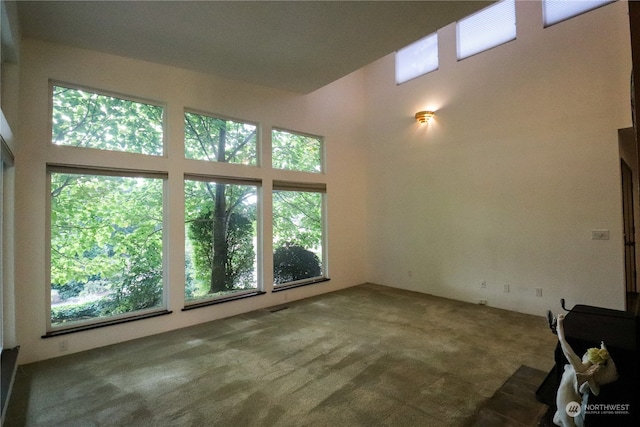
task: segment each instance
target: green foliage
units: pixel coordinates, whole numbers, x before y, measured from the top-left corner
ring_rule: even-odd
[[[82,90],[54,86],[53,91],[52,122],[52,140],[54,144],[155,155],[163,155],[163,107],[102,95]]]
[[[107,314],[119,314],[160,305],[162,300],[162,179],[59,173],[51,172],[51,275],[52,289],[58,289],[63,300],[74,293],[88,294],[98,278],[101,282],[99,288],[106,291],[115,298]],[[79,283],[83,289],[78,293]]]
[[[314,253],[299,246],[292,246],[286,245],[276,249],[274,253],[274,284],[280,284],[310,278],[321,276],[322,272],[319,258]]]
[[[187,240],[185,244],[187,259],[185,263],[185,273],[187,281],[185,296],[188,300],[211,297],[214,293],[256,288],[256,254],[254,244],[256,236],[256,207],[257,191],[255,186],[228,184],[201,181],[185,180],[185,215]],[[219,229],[221,236],[218,242],[224,245],[224,251],[220,252],[215,251],[215,216],[219,214],[224,226]],[[223,268],[221,283],[217,283],[216,266]],[[224,203],[215,204],[217,193],[223,194]],[[215,253],[222,253],[222,257],[218,260]],[[216,212],[216,206],[221,207],[222,212]]]
[[[302,135],[274,129],[272,132],[272,163],[274,168],[318,173],[322,171],[322,143],[321,138]]]
[[[104,309],[113,304],[109,301],[100,300],[79,304],[60,305],[51,308],[51,324],[60,324],[68,322],[86,320],[102,317]]]
[[[248,165],[257,165],[257,160],[257,129],[255,125],[216,118],[194,113],[185,113],[185,157],[191,159],[225,162]],[[221,138],[224,143],[221,147]]]
[[[255,252],[253,246],[253,224],[250,219],[240,214],[232,212],[229,217],[227,232],[225,236],[227,248],[227,257],[225,261],[225,278],[224,289],[229,290],[248,289],[255,288],[254,272]],[[211,278],[211,272],[214,260],[213,231],[214,209],[210,206],[204,206],[199,216],[189,224],[189,235],[194,247],[194,252],[193,256],[196,268],[196,277],[202,282],[209,282]]]
[[[320,249],[322,245],[322,235],[323,231],[322,222],[322,193],[299,191],[273,191],[273,235],[274,247],[289,245],[296,245],[311,249]]]

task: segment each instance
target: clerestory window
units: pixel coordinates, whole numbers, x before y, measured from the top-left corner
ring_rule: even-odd
[[[158,156],[162,156],[164,152],[163,107],[149,103],[136,101],[86,90],[54,84],[52,88],[52,135],[51,142],[55,145],[71,146]]]

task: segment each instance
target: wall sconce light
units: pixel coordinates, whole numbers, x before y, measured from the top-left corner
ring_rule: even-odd
[[[435,114],[435,112],[433,111],[420,111],[415,114],[415,118],[418,122],[422,124],[424,123],[428,124],[431,119]]]

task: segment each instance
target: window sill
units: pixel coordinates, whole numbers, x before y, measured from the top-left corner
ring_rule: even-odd
[[[205,307],[243,299],[261,295],[263,295],[267,292],[261,291],[254,291],[256,292],[251,292],[233,295],[228,296],[215,299],[198,302],[185,306],[181,311],[186,311],[203,307]]]
[[[329,281],[330,279],[326,277],[321,277],[323,278],[319,278],[311,279],[306,281],[294,282],[287,284],[279,285],[274,287],[272,291],[273,293],[287,290],[300,287],[306,286],[323,282]]]
[[[40,338],[49,338],[57,336],[89,330],[120,324],[127,323],[133,321],[151,318],[171,314],[173,311],[163,310],[132,316],[130,317],[108,320],[98,323],[84,325],[80,325],[75,327],[70,327],[65,329],[55,330],[48,332]]]

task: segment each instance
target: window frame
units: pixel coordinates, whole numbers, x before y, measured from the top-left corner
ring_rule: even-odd
[[[184,302],[182,311],[217,304],[223,302],[245,298],[251,296],[264,294],[264,268],[263,245],[264,239],[263,234],[263,191],[262,180],[258,178],[253,178],[233,177],[217,175],[209,175],[185,172],[183,176],[183,198],[186,205],[185,184],[187,180],[235,185],[255,186],[256,192],[256,243],[255,247],[256,255],[256,289],[247,289],[234,291],[221,295],[193,300],[187,300],[186,295],[186,273],[184,265],[183,269],[185,279],[182,288]],[[184,222],[183,227],[186,228],[186,208],[183,204]],[[183,243],[186,257],[186,241],[188,237],[185,229],[185,234]]]
[[[288,128],[273,126],[270,133],[271,139],[271,169],[277,171],[297,172],[321,175],[326,174],[326,157],[325,138],[322,136],[304,132],[288,129]],[[273,136],[274,132],[281,132],[308,138],[316,139],[320,142],[319,153],[319,161],[320,171],[310,171],[298,169],[284,169],[275,167],[273,160]]]
[[[582,15],[613,3],[617,0],[603,0],[599,1],[595,0],[589,0],[589,2],[598,3],[591,7],[574,13],[573,11],[571,15],[567,15],[560,19],[555,20],[552,22],[548,22],[547,15],[548,13],[547,8],[548,0],[541,0],[542,14],[542,18],[543,28],[548,28],[552,26]],[[580,3],[585,4],[588,2],[579,2],[575,1],[571,3]]]
[[[141,97],[123,94],[118,92],[100,89],[83,85],[70,83],[59,80],[49,79],[49,90],[48,133],[48,145],[55,147],[63,147],[66,149],[73,149],[94,150],[98,152],[115,153],[142,156],[150,158],[159,159],[168,157],[167,136],[167,107],[165,103]],[[121,100],[149,105],[162,108],[163,112],[162,123],[162,154],[158,155],[118,150],[110,150],[91,147],[87,147],[67,145],[59,145],[53,143],[53,103],[54,87],[61,87],[67,89],[88,92],[95,95],[116,98]]]
[[[153,172],[141,170],[106,168],[86,167],[74,165],[47,163],[46,170],[46,195],[45,262],[45,300],[46,332],[43,338],[105,326],[172,313],[168,309],[168,235],[167,228],[168,218],[167,200],[168,186],[168,172]],[[162,204],[163,208],[162,217],[163,232],[162,237],[162,302],[160,306],[112,316],[79,321],[73,321],[57,325],[52,325],[51,316],[51,250],[52,230],[51,217],[52,212],[51,197],[51,173],[81,174],[100,176],[123,177],[134,177],[162,179]]]
[[[327,193],[327,187],[325,183],[309,182],[298,182],[282,180],[274,180],[272,184],[272,214],[271,212],[272,224],[274,219],[273,210],[273,193],[279,191],[302,192],[317,193],[321,194],[321,204],[320,208],[322,233],[321,242],[322,247],[321,252],[321,275],[279,284],[275,284],[275,276],[272,281],[273,293],[291,288],[313,284],[330,280],[329,275],[328,238],[328,221],[327,214],[328,208]],[[273,240],[273,236],[276,232],[272,232],[272,252],[271,254],[272,260],[275,253],[275,248]]]
[[[396,51],[395,56],[395,77],[396,85],[400,85],[430,73],[437,71],[439,68],[439,41],[438,32],[436,31]],[[414,73],[408,78],[399,79],[399,70],[401,67],[401,62],[400,62],[402,54],[409,52],[412,50],[421,49],[417,46],[430,40],[435,37],[434,45],[435,43],[435,53],[436,63],[434,68],[430,68],[425,71],[421,71],[418,73]],[[410,74],[406,72],[401,74]],[[415,53],[412,57],[416,57]],[[423,56],[420,56],[421,59]]]
[[[221,114],[213,113],[193,108],[184,107],[183,112],[183,153],[183,157],[186,161],[201,162],[208,164],[221,164],[232,165],[233,167],[262,168],[262,131],[260,123],[249,120],[242,119]],[[204,116],[209,118],[235,122],[255,126],[256,130],[255,143],[256,159],[255,164],[251,165],[239,163],[221,162],[214,160],[195,159],[186,157],[186,139],[184,136],[184,120],[187,113]]]
[[[517,39],[517,19],[516,0],[501,0],[461,19],[456,22],[456,57],[458,62],[506,44]],[[483,14],[492,9],[494,9],[504,3],[509,3],[513,4],[514,25],[514,33],[513,38],[507,39],[500,42],[473,52],[471,53],[467,53],[463,56],[461,53],[461,23],[467,22]]]

